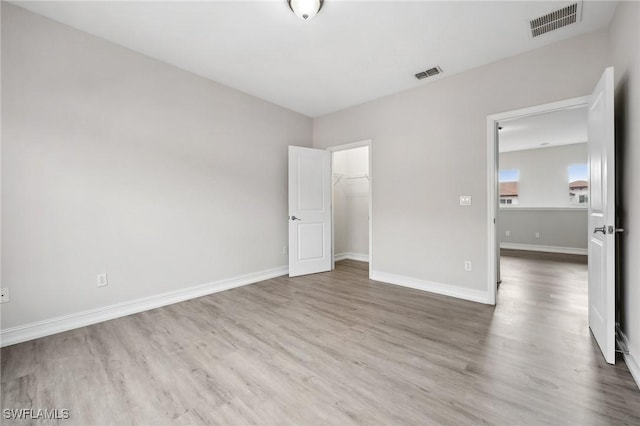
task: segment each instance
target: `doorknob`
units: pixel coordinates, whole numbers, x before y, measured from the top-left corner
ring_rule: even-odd
[[[302,220],[300,219],[295,216],[291,216],[290,219],[293,220]]]
[[[593,232],[594,234],[598,232],[603,232],[601,233],[606,234],[606,227],[604,226],[600,227],[596,227]]]

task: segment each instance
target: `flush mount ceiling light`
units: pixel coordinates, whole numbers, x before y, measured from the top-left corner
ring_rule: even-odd
[[[287,0],[290,7],[293,12],[299,17],[304,20],[307,20],[315,16],[321,9],[323,5],[324,1],[322,0]]]

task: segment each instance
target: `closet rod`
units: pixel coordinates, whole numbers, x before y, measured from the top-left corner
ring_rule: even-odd
[[[364,178],[369,179],[369,175],[368,174],[364,174],[364,175],[357,176],[347,177],[347,179],[360,179]]]

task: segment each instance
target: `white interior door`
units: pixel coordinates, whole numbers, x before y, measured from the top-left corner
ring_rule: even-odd
[[[589,306],[589,326],[607,362],[611,364],[615,363],[615,239],[616,232],[615,199],[614,113],[614,74],[612,67],[606,69],[589,100],[588,107],[588,138],[590,185],[588,264]]]
[[[331,200],[331,152],[324,150],[289,146],[289,277],[321,272],[330,271],[332,266],[332,223]]]

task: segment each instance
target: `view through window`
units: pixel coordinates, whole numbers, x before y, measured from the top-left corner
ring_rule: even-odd
[[[499,171],[499,197],[501,205],[511,205],[518,204],[518,193],[519,169],[507,169]]]
[[[588,173],[588,164],[575,164],[568,167],[569,189],[569,200],[571,205],[588,205],[589,190]]]

